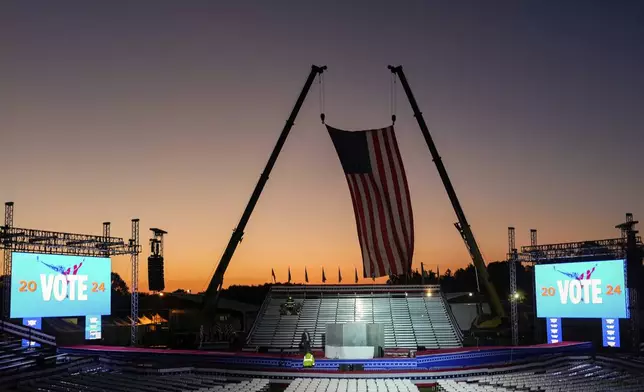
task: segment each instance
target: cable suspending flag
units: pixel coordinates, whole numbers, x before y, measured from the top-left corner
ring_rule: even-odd
[[[364,278],[386,276],[390,273],[400,275],[410,272],[414,247],[414,238],[413,217],[409,190],[402,159],[395,136],[393,126],[380,129],[361,131],[347,131],[334,128],[326,125],[337,152],[347,180],[352,200],[363,259],[363,274]]]

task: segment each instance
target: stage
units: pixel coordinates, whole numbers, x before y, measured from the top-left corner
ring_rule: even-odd
[[[442,370],[504,365],[534,361],[540,361],[560,356],[584,356],[593,354],[592,344],[588,342],[564,342],[564,343],[514,347],[476,347],[418,352],[415,358],[399,358],[389,357],[364,360],[349,360],[325,359],[319,351],[316,356],[315,368],[305,370],[310,373],[334,373],[350,364],[361,369],[360,373],[375,372],[379,373],[392,371],[405,373],[426,372],[430,370]],[[149,368],[174,367],[178,364],[195,367],[274,372],[302,372],[302,356],[298,354],[283,354],[186,350],[156,349],[90,345],[59,347],[57,352],[82,356],[97,356],[115,361],[123,361]]]

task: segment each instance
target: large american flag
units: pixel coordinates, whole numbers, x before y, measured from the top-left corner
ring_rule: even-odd
[[[409,190],[402,159],[395,136],[393,126],[381,129],[362,131],[346,131],[337,129],[326,125],[337,152],[349,185],[363,260],[363,277],[376,277],[406,274],[410,271],[414,246],[413,217]]]

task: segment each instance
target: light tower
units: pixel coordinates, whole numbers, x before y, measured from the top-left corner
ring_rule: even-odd
[[[630,308],[631,343],[633,352],[639,352],[640,340],[640,327],[639,298],[641,283],[642,253],[644,253],[638,245],[638,232],[634,226],[640,222],[633,220],[633,214],[627,213],[625,222],[615,226],[616,228],[621,230],[623,240],[625,244],[626,266],[627,275],[626,279],[629,290]]]
[[[3,283],[4,291],[3,295],[2,314],[3,317],[8,319],[10,315],[11,276],[12,264],[12,238],[8,232],[13,226],[14,206],[14,202],[5,202],[5,217],[3,243],[4,252],[3,269],[4,278]]]
[[[518,257],[515,242],[515,227],[508,227],[508,244],[509,246],[507,258],[509,266],[510,284],[510,295],[511,317],[511,326],[512,344],[517,347],[519,338],[518,333],[518,305],[519,295],[517,289],[517,285],[516,274],[517,266],[516,266]]]

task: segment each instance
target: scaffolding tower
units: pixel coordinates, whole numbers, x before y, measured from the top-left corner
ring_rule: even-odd
[[[517,288],[517,264],[519,261],[517,251],[515,244],[515,227],[508,227],[508,246],[509,244],[507,259],[509,264],[510,286],[510,296],[511,318],[511,326],[512,346],[518,346],[519,342],[518,313],[518,304],[519,296]]]

